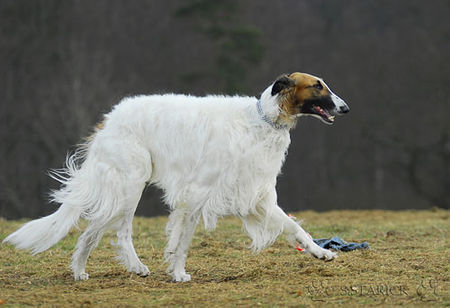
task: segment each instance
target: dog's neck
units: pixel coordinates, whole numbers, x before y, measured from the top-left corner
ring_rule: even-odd
[[[258,113],[262,120],[274,128],[278,130],[288,129],[290,127],[286,126],[288,125],[280,124],[274,121],[267,115],[264,112],[261,105],[261,99],[258,99],[256,106]]]
[[[295,124],[296,120],[287,122],[282,120],[287,117],[282,115],[284,111],[280,108],[278,99],[279,99],[277,95],[273,96],[271,93],[272,84],[262,93],[256,104],[257,111],[260,118],[262,120],[277,130],[288,130],[292,128]]]

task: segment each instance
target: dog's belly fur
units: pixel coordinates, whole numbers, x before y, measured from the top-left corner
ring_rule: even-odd
[[[234,102],[228,97],[221,101],[220,97],[191,98],[186,102],[187,96],[169,95],[173,100],[159,101],[160,96],[143,96],[125,100],[120,104],[107,116],[104,127],[93,140],[106,150],[109,157],[117,157],[117,161],[110,163],[115,167],[125,171],[129,176],[155,184],[165,192],[164,199],[172,210],[181,206],[187,207],[188,211],[203,214],[203,219],[206,229],[214,229],[218,217],[228,215],[246,216],[257,211],[256,206],[263,196],[273,189],[290,141],[289,133],[275,135],[260,129],[263,123],[254,118],[255,101],[251,98],[244,99],[236,97]],[[127,134],[126,138],[120,137],[121,141],[126,140],[126,145],[110,146],[115,134]],[[130,119],[125,113],[131,113],[135,115],[133,123],[121,123],[123,119]],[[124,149],[118,151],[117,147]]]

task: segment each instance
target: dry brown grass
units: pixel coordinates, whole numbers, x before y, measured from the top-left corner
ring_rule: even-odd
[[[142,278],[127,272],[112,260],[115,253],[108,236],[91,255],[87,268],[91,277],[88,281],[74,282],[68,267],[72,251],[79,233],[75,231],[55,247],[46,252],[34,257],[25,252],[15,250],[10,246],[1,246],[0,251],[0,304],[6,300],[6,306],[36,305],[49,306],[146,306],[159,305],[182,306],[255,306],[313,306],[329,304],[351,306],[366,304],[372,305],[449,306],[449,211],[435,209],[428,211],[334,211],[319,213],[309,211],[297,213],[297,217],[306,219],[303,225],[314,237],[329,237],[336,234],[349,241],[368,241],[371,246],[370,250],[341,253],[335,261],[326,263],[299,252],[280,239],[270,248],[257,255],[246,249],[251,241],[242,233],[239,221],[233,218],[222,219],[216,231],[209,233],[198,227],[187,263],[187,271],[191,273],[193,280],[188,283],[177,284],[171,282],[165,272],[166,265],[161,262],[165,242],[164,229],[166,218],[137,218],[134,223],[135,245],[141,258],[149,267],[152,272],[150,276]],[[0,220],[0,240],[24,222]]]

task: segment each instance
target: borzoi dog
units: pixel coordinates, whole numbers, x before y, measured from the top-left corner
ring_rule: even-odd
[[[153,183],[164,191],[164,199],[171,211],[166,229],[168,237],[165,258],[169,264],[168,271],[174,281],[185,282],[191,279],[185,270],[186,256],[197,224],[201,218],[206,229],[214,230],[218,218],[227,215],[236,215],[242,220],[244,229],[252,240],[251,248],[257,252],[269,245],[283,232],[292,243],[319,259],[332,260],[336,254],[315,244],[307,233],[277,205],[276,182],[290,142],[289,130],[295,126],[299,116],[312,115],[331,125],[335,116],[350,111],[345,102],[332,92],[322,79],[303,73],[295,73],[278,78],[258,98],[237,96],[213,96],[199,97],[173,94],[127,97],[113,108],[86,143],[67,159],[65,168],[50,174],[62,184],[61,189],[52,193],[52,200],[60,204],[59,209],[53,214],[27,223],[3,240],[22,249],[29,249],[34,254],[45,251],[63,238],[81,217],[89,223],[78,240],[71,264],[75,280],[85,280],[89,278],[85,268],[88,257],[108,228],[116,231],[118,259],[130,271],[142,276],[149,275],[149,269],[138,258],[132,242],[132,220],[144,187]]]

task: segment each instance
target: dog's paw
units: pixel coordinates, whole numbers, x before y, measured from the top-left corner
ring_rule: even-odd
[[[337,253],[329,250],[325,250],[324,255],[323,253],[323,257],[322,259],[326,261],[331,261],[336,258],[338,257]]]
[[[189,282],[191,280],[191,276],[189,274],[183,273],[172,273],[172,277],[174,282]]]
[[[329,250],[318,247],[318,249],[315,249],[309,252],[313,255],[313,256],[319,259],[326,261],[331,261],[336,258],[337,258],[337,253]]]
[[[142,264],[136,265],[138,266],[134,266],[129,270],[134,273],[135,273],[140,276],[143,277],[149,276],[150,272],[148,268],[148,267],[141,263]]]
[[[88,280],[89,278],[89,274],[88,274],[84,272],[79,272],[81,273],[74,273],[74,277],[75,281],[79,281]]]

